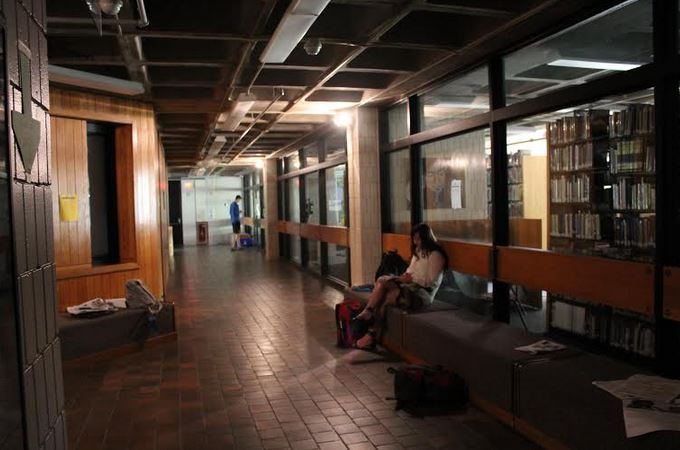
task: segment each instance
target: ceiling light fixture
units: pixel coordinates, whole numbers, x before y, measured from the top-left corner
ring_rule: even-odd
[[[348,111],[341,111],[336,113],[333,120],[336,126],[341,127],[345,127],[351,124],[352,120],[352,118]]]
[[[243,92],[231,106],[227,112],[221,115],[220,120],[224,122],[221,126],[221,128],[234,132],[236,129],[243,120],[254,104],[257,99],[252,95],[244,93]]]
[[[264,163],[262,159],[259,160],[255,162],[255,167],[258,169],[262,169],[264,167]]]
[[[547,64],[549,66],[590,69],[599,70],[626,71],[640,67],[640,64],[624,63],[615,62],[597,61],[573,59],[558,59]]]
[[[264,50],[260,56],[261,63],[283,63],[292,52],[331,0],[296,0],[291,3],[278,25],[275,31]]]

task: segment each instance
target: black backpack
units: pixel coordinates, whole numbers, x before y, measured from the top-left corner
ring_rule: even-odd
[[[467,383],[457,374],[440,366],[405,365],[400,367],[387,369],[389,373],[394,374],[394,397],[387,399],[397,400],[396,409],[406,409],[412,412],[422,412],[423,408],[458,409],[467,405],[469,398]]]
[[[377,270],[375,276],[375,280],[384,275],[402,275],[408,267],[408,265],[396,251],[389,251],[383,254],[380,265]]]

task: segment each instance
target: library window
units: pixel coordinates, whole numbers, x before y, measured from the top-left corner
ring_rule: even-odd
[[[393,233],[404,234],[410,234],[411,224],[411,176],[410,153],[409,149],[389,153],[387,156],[389,168],[389,192],[387,198],[389,198],[390,224],[389,231]]]
[[[284,159],[284,169],[285,173],[294,172],[301,169],[301,163],[299,154],[297,152],[289,156]]]
[[[600,77],[623,71],[627,71],[652,62],[653,58],[652,27],[652,0],[635,0],[624,2],[606,11],[537,43],[504,57],[506,104],[511,104],[570,86],[579,85]]]
[[[316,224],[320,224],[319,197],[319,175],[317,171],[313,173],[305,176],[305,198],[302,221],[305,223]]]
[[[653,89],[601,100],[593,103],[515,122],[508,125],[508,174],[511,227],[510,245],[547,249],[558,252],[651,262],[654,256],[655,242],[655,181],[654,108]]]
[[[288,211],[287,220],[291,222],[299,223],[301,218],[300,203],[300,181],[299,177],[295,177],[288,180],[286,182],[288,190],[287,201]]]
[[[346,156],[346,148],[347,144],[346,131],[343,129],[331,133],[327,138],[326,143],[325,160],[327,161]]]
[[[328,276],[337,280],[347,283],[349,282],[349,248],[329,243],[327,246],[327,264]]]
[[[305,167],[308,167],[316,165],[320,163],[319,154],[319,147],[318,143],[314,143],[309,146],[304,148],[303,151],[304,163]]]
[[[423,130],[435,128],[457,120],[468,118],[489,111],[489,88],[488,67],[484,66],[459,77],[440,87],[421,96],[420,101],[421,126]]]
[[[326,170],[325,176],[326,178],[326,224],[332,226],[347,226],[345,186],[346,172],[346,167],[344,164]]]
[[[428,144],[422,147],[421,157],[423,221],[429,224],[439,238],[449,238],[480,242],[490,242],[491,238],[490,203],[491,199],[487,164],[490,152],[489,129],[482,129]]]
[[[294,235],[290,235],[289,238],[290,252],[289,256],[292,261],[298,264],[302,264],[301,240],[300,236]]]
[[[307,266],[310,270],[318,274],[322,273],[321,266],[321,242],[316,240],[307,240],[307,251],[308,255]]]
[[[410,132],[409,127],[409,111],[407,102],[403,102],[388,109],[386,113],[388,142],[394,142],[398,140],[409,136]]]

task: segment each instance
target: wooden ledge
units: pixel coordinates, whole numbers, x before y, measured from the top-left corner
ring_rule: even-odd
[[[125,263],[97,266],[85,265],[62,267],[57,267],[56,270],[57,280],[63,280],[84,277],[127,271],[137,270],[141,267],[137,263],[131,262],[133,263]]]

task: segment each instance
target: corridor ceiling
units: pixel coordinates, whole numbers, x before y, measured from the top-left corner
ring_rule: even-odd
[[[230,173],[284,148],[327,125],[335,111],[359,104],[383,104],[395,101],[486,55],[522,41],[577,11],[604,7],[616,2],[601,0],[511,0],[332,0],[283,64],[261,64],[259,58],[292,0],[145,0],[150,26],[138,28],[137,1],[126,0],[118,20],[105,18],[101,37],[90,17],[85,0],[47,1],[49,64],[143,83],[146,92],[140,97],[154,104],[168,166],[173,174],[192,171]],[[240,95],[250,93],[256,100],[235,131],[226,130],[224,121]],[[303,43],[317,38],[323,46],[317,57],[306,54]]]

